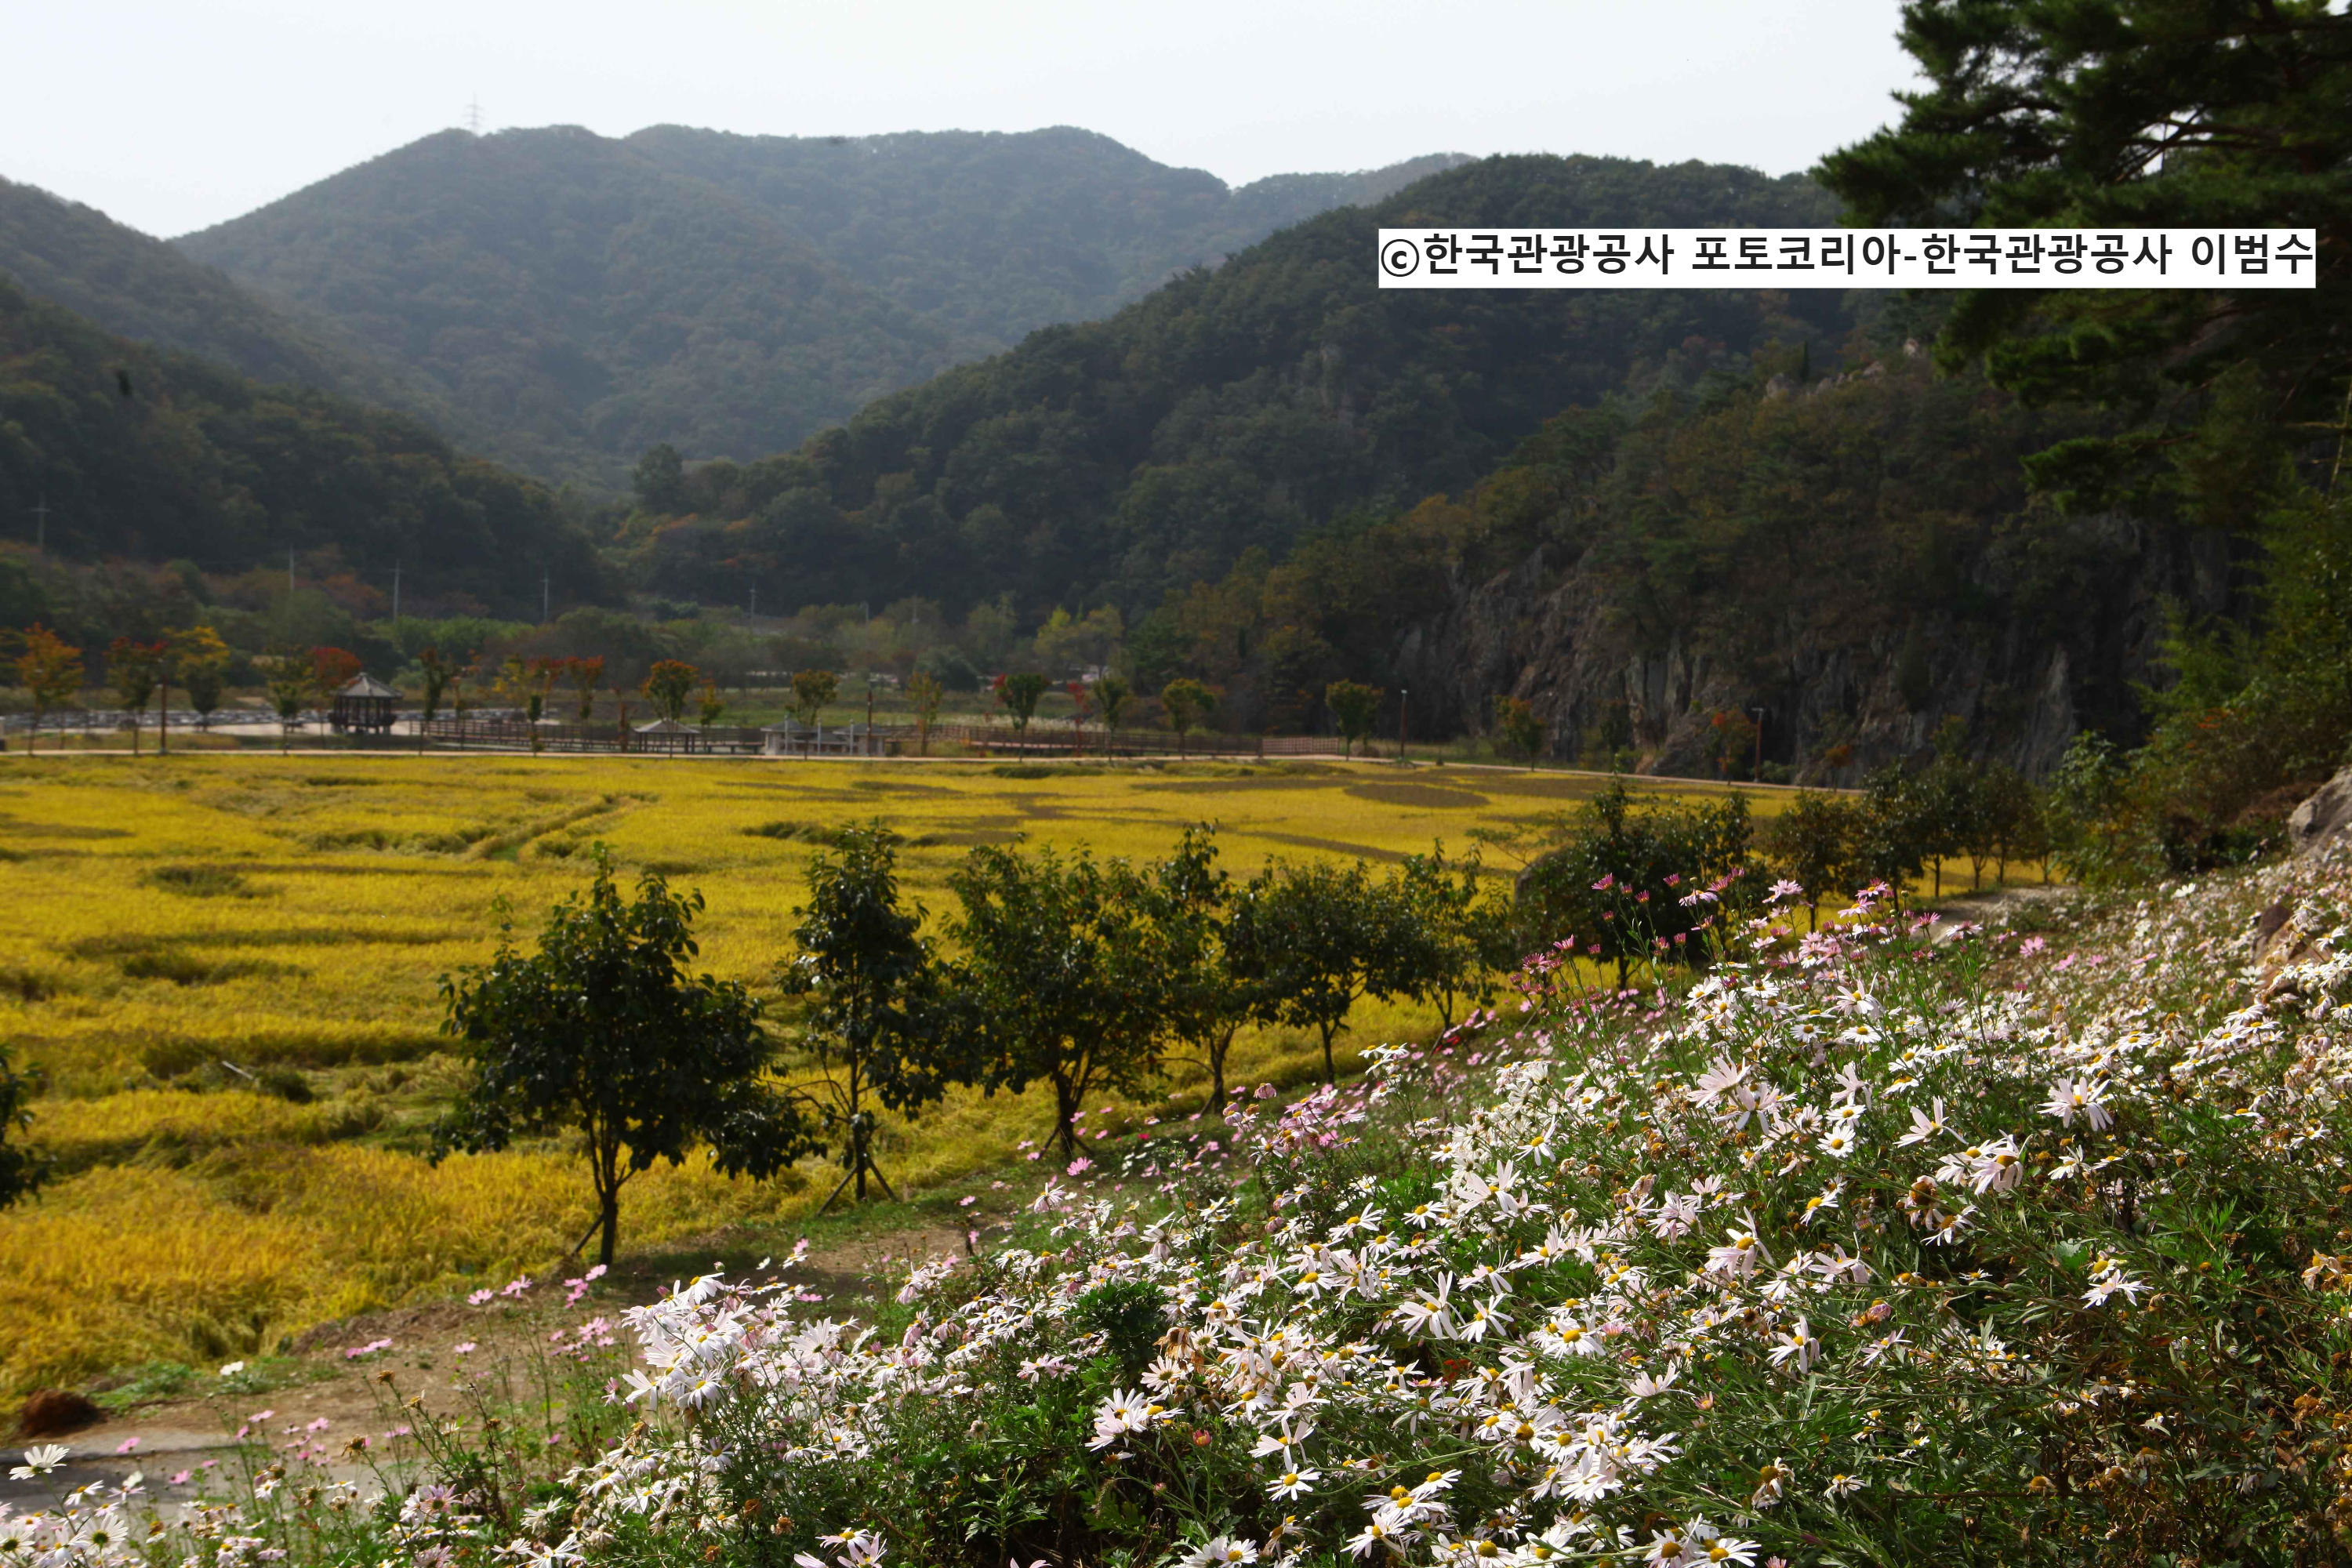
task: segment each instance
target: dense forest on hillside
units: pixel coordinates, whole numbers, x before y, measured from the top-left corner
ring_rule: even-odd
[[[265,387],[206,363],[128,342],[0,280],[0,536],[30,542],[37,535],[36,506],[47,505],[47,549],[69,560],[109,556],[188,561],[205,570],[237,572],[291,552],[320,552],[379,572],[400,561],[416,605],[436,599],[459,607],[537,606],[542,573],[573,600],[600,592],[604,573],[586,537],[546,488],[462,454],[411,418],[296,387]]]
[[[692,458],[753,458],[791,447],[883,395],[1011,344],[1032,328],[1107,310],[1170,276],[1330,204],[1384,193],[1440,159],[1360,176],[1288,176],[1231,193],[1211,175],[1163,167],[1103,137],[1067,130],[1012,136],[950,133],[843,140],[743,138],[667,127],[615,142],[576,128],[434,135],[176,244],[247,286],[321,314],[436,389],[459,439],[544,478],[617,489],[639,452],[666,442]]]
[[[1765,713],[1765,757],[1811,778],[1849,780],[1959,712],[1980,751],[2049,764],[2072,727],[2036,734],[2055,658],[2058,700],[2080,719],[2127,734],[2139,718],[2128,679],[2149,675],[2162,624],[2150,601],[2167,593],[2200,610],[2223,607],[2228,582],[2223,542],[2158,521],[2067,515],[2026,488],[2022,456],[2105,425],[2081,409],[2032,410],[1974,375],[1936,376],[1924,353],[1886,329],[1853,334],[1844,364],[1809,374],[1804,350],[1676,360],[1645,395],[1621,395],[1558,415],[1477,483],[1392,514],[1348,516],[1308,535],[1284,559],[1253,552],[1220,580],[1174,594],[1129,632],[1130,659],[1146,686],[1181,672],[1225,690],[1228,713],[1277,729],[1321,725],[1325,684],[1343,678],[1414,692],[1413,723],[1427,734],[1486,730],[1496,697],[1532,703],[1556,754],[1604,765],[1640,761],[1675,773],[1752,773],[1750,711]]]
[[[1167,167],[1098,133],[1066,127],[1029,132],[921,132],[851,138],[744,136],[663,125],[632,134],[624,144],[675,172],[706,181],[772,214],[792,233],[807,237],[868,286],[955,331],[1006,348],[1039,326],[1095,319],[1141,296],[1191,265],[1214,262],[1285,226],[1336,206],[1375,203],[1421,178],[1468,160],[1438,153],[1362,174],[1284,174],[1234,188],[1203,171]]]
[[[0,178],[0,277],[10,278],[29,295],[72,310],[110,334],[208,360],[262,383],[297,384],[398,407],[446,428],[448,411],[422,379],[386,363],[333,323],[285,303],[261,300],[217,270],[193,260],[172,245],[114,222],[100,211]]]
[[[682,471],[673,453],[655,453],[638,471],[639,507],[622,534],[635,571],[656,591],[731,599],[752,581],[786,603],[931,596],[956,609],[1011,593],[1024,616],[1108,599],[1133,614],[1258,548],[1280,553],[1305,532],[1352,510],[1399,507],[1475,481],[1558,411],[1658,374],[1671,354],[1744,353],[1765,342],[1834,342],[1852,322],[1839,292],[1546,293],[1380,292],[1368,260],[1381,223],[1809,225],[1832,222],[1835,205],[1811,182],[1696,163],[1665,168],[1620,159],[1494,158],[1422,181],[1373,207],[1341,209],[1281,232],[1216,269],[1192,273],[1104,321],[1041,331],[1014,351],[879,402],[800,451],[751,465],[715,463]]]

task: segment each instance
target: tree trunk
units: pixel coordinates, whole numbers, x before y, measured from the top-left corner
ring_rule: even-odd
[[[1237,1030],[1237,1026],[1224,1031],[1222,1036],[1212,1039],[1209,1046],[1209,1061],[1213,1080],[1211,1099],[1206,1110],[1209,1116],[1221,1118],[1227,1097],[1225,1082],[1225,1065],[1232,1041]]]
[[[1326,1066],[1327,1085],[1336,1085],[1336,1072],[1332,1043],[1336,1029],[1335,1026],[1323,1026],[1322,1030],[1322,1045]]]
[[[616,1249],[618,1215],[617,1190],[610,1190],[600,1194],[600,1220],[602,1236],[599,1262],[609,1268],[614,1262]]]

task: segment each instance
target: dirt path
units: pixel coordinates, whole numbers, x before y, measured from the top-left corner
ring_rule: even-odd
[[[625,1259],[568,1306],[563,1283],[549,1279],[482,1306],[449,1301],[371,1313],[310,1329],[295,1340],[293,1377],[264,1394],[198,1394],[152,1404],[42,1442],[67,1445],[68,1462],[43,1480],[13,1481],[0,1466],[0,1500],[22,1510],[45,1507],[71,1488],[140,1471],[152,1496],[163,1501],[189,1497],[212,1475],[238,1473],[243,1440],[319,1456],[331,1477],[375,1486],[374,1471],[350,1446],[363,1437],[372,1454],[397,1456],[410,1449],[399,1437],[416,1416],[405,1405],[415,1398],[434,1415],[450,1416],[467,1407],[458,1374],[496,1376],[502,1365],[520,1382],[551,1337],[574,1342],[583,1327],[603,1319],[611,1340],[625,1350],[632,1342],[621,1321],[625,1309],[657,1300],[674,1282],[712,1266],[730,1274],[749,1275],[761,1259],[739,1237],[709,1237],[708,1252],[669,1247],[656,1259]],[[848,1237],[812,1253],[790,1277],[816,1301],[803,1300],[812,1314],[858,1316],[890,1275],[892,1260],[965,1252],[965,1231],[929,1220]]]

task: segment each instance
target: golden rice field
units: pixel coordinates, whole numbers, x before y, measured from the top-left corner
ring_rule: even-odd
[[[581,1171],[561,1145],[425,1164],[425,1127],[461,1079],[437,1037],[439,976],[488,954],[503,900],[524,933],[585,874],[585,850],[602,841],[626,871],[656,870],[709,900],[700,928],[705,967],[760,985],[784,952],[813,841],[832,826],[879,816],[905,834],[904,890],[938,918],[953,908],[945,879],[971,846],[1021,841],[1141,858],[1163,852],[1186,823],[1216,823],[1228,866],[1246,872],[1266,856],[1389,858],[1570,805],[1598,782],[1581,775],[1323,763],[1012,770],[955,763],[217,753],[170,756],[0,758],[0,1042],[44,1079],[32,1132],[61,1172],[40,1199],[0,1214],[0,1387],[18,1391],[152,1358],[184,1360],[263,1351],[306,1324],[539,1269],[569,1249],[593,1215]],[[761,1186],[691,1164],[645,1174],[624,1195],[624,1245],[653,1246],[751,1220],[791,1221],[830,1189],[820,1165]],[[885,1166],[917,1191],[1011,1159],[1050,1119],[1044,1103],[963,1095],[893,1134]],[[1235,1079],[1300,1082],[1320,1068],[1307,1040],[1276,1031],[1240,1043]],[[1365,1006],[1352,1022],[1359,1042],[1427,1034],[1435,1021],[1408,1007]],[[255,1087],[299,1072],[308,1104]]]

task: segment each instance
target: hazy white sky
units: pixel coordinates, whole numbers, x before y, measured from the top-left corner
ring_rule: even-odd
[[[166,237],[229,218],[356,163],[457,122],[478,96],[487,128],[573,123],[613,136],[660,122],[768,134],[860,134],[908,130],[1024,130],[1068,123],[1104,132],[1164,163],[1205,168],[1235,184],[1273,173],[1371,167],[1426,152],[1554,152],[1734,162],[1784,174],[1892,119],[1888,92],[1913,79],[1895,39],[1895,0],[1188,0],[1153,5],[967,0],[402,0],[385,6],[317,0],[109,0],[105,5],[12,0],[5,9],[9,90],[0,97],[0,174],[97,206],[131,226]]]

